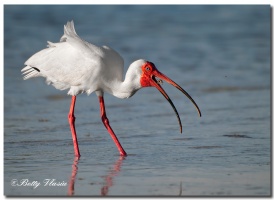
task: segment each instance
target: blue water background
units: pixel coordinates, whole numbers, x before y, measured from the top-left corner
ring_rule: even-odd
[[[34,195],[55,196],[73,195],[78,196],[97,196],[104,195],[133,196],[138,195],[153,196],[158,195],[181,196],[269,196],[271,192],[271,173],[270,90],[271,86],[270,31],[270,5],[240,6],[133,6],[99,6],[89,5],[55,6],[4,5],[4,195],[9,196],[30,196]],[[194,99],[202,111],[202,118],[198,117],[196,110],[189,100],[179,91],[166,83],[162,85],[173,101],[181,117],[183,126],[183,134],[179,134],[179,127],[173,110],[160,93],[154,88],[146,88],[139,91],[131,99],[121,100],[106,93],[105,100],[108,117],[113,128],[129,156],[125,158],[120,157],[118,152],[101,121],[99,111],[99,104],[95,94],[78,96],[75,109],[76,125],[81,156],[80,160],[74,160],[71,136],[67,118],[71,97],[66,95],[66,91],[59,91],[51,86],[47,86],[42,77],[23,81],[20,71],[29,57],[36,52],[46,47],[46,41],[58,42],[63,33],[63,25],[69,20],[74,20],[77,33],[86,40],[97,45],[107,45],[117,50],[125,59],[125,69],[136,59],[143,58],[154,62],[158,69],[183,87]],[[53,179],[57,182],[65,182],[67,186],[43,186],[44,179]],[[36,188],[19,183],[24,179],[28,179],[29,183],[36,181],[42,184]],[[18,184],[13,186],[14,180]]]

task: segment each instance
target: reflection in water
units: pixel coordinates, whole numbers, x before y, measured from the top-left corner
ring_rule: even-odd
[[[113,167],[113,169],[111,169],[108,175],[104,177],[106,182],[104,186],[101,189],[101,194],[102,196],[106,196],[108,194],[109,186],[110,188],[113,184],[113,180],[112,182],[113,177],[117,175],[121,168],[122,163],[125,158],[124,156],[120,156],[118,160],[116,162]]]
[[[180,189],[178,197],[179,196],[183,195],[182,194],[182,180],[180,183]]]
[[[113,184],[113,177],[117,175],[121,168],[122,163],[125,158],[124,156],[120,156],[118,160],[115,163],[113,167],[107,175],[103,177],[105,180],[104,186],[101,189],[101,194],[102,196],[106,196],[108,194],[109,186],[110,188]],[[69,196],[73,196],[74,194],[74,186],[77,173],[78,169],[78,164],[79,158],[77,157],[75,157],[72,166],[72,170],[70,179],[68,189],[68,194]]]
[[[68,189],[68,195],[70,196],[74,195],[74,186],[75,180],[77,173],[78,169],[77,164],[78,166],[79,157],[76,157],[75,155],[74,160],[72,166],[71,178],[70,179]]]

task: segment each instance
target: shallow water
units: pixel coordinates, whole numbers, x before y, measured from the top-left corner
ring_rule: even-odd
[[[157,196],[271,196],[270,120],[270,6],[4,6],[4,195],[9,196],[64,196],[68,195],[83,196]],[[117,50],[125,58],[125,69],[133,60],[144,58],[153,61],[158,69],[183,87],[194,99],[201,109],[203,117],[199,118],[195,109],[189,100],[177,90],[164,82],[163,86],[173,101],[181,117],[183,128],[183,134],[179,134],[179,127],[172,109],[159,92],[153,88],[145,88],[129,99],[121,100],[106,94],[105,100],[108,117],[112,126],[129,156],[121,158],[116,148],[100,120],[98,99],[95,94],[78,96],[75,111],[79,146],[82,155],[79,161],[74,159],[71,135],[67,119],[70,102],[70,97],[66,95],[66,91],[59,91],[45,84],[42,78],[23,81],[20,71],[27,59],[35,52],[45,47],[47,40],[57,42],[63,33],[63,25],[70,19],[74,20],[77,33],[86,40],[98,45],[107,45]]]

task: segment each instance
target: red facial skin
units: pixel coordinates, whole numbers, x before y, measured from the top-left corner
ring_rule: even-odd
[[[158,71],[154,64],[150,62],[146,62],[141,68],[142,68],[142,73],[140,81],[142,87],[147,87],[154,86],[151,83],[153,74]]]
[[[182,92],[189,98],[196,108],[200,117],[201,117],[201,113],[199,107],[188,93],[176,83],[172,80],[157,70],[157,69],[154,64],[150,62],[146,62],[142,67],[141,65],[142,70],[142,74],[140,79],[140,83],[142,87],[156,87],[162,94],[165,97],[172,107],[177,117],[180,127],[180,131],[182,134],[182,127],[180,118],[178,113],[173,103],[167,94],[161,86],[156,78],[156,77],[165,81],[172,85]]]

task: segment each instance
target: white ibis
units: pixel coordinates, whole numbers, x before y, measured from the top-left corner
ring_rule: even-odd
[[[142,59],[133,62],[129,67],[125,75],[125,79],[123,81],[123,68],[124,62],[122,57],[114,50],[106,46],[99,47],[89,43],[79,37],[75,30],[73,20],[64,26],[64,34],[58,43],[48,42],[48,48],[41,50],[29,58],[25,63],[26,66],[21,70],[25,76],[24,80],[34,77],[42,76],[46,78],[46,82],[53,85],[57,89],[62,90],[69,89],[68,94],[72,96],[72,99],[68,116],[74,147],[74,152],[76,157],[80,157],[80,155],[75,127],[75,122],[74,109],[77,95],[84,92],[88,94],[95,92],[99,99],[101,116],[102,121],[117,147],[121,156],[127,155],[111,127],[108,119],[106,115],[103,93],[107,92],[119,98],[128,98],[135,94],[140,89],[144,87],[156,87],[168,101],[174,110],[178,120],[180,128],[180,132],[182,132],[182,127],[180,118],[176,109],[173,103],[160,84],[163,80],[174,86],[186,95],[195,106],[198,112],[199,116],[202,116],[198,106],[188,93],[172,80],[157,70],[153,63]]]

